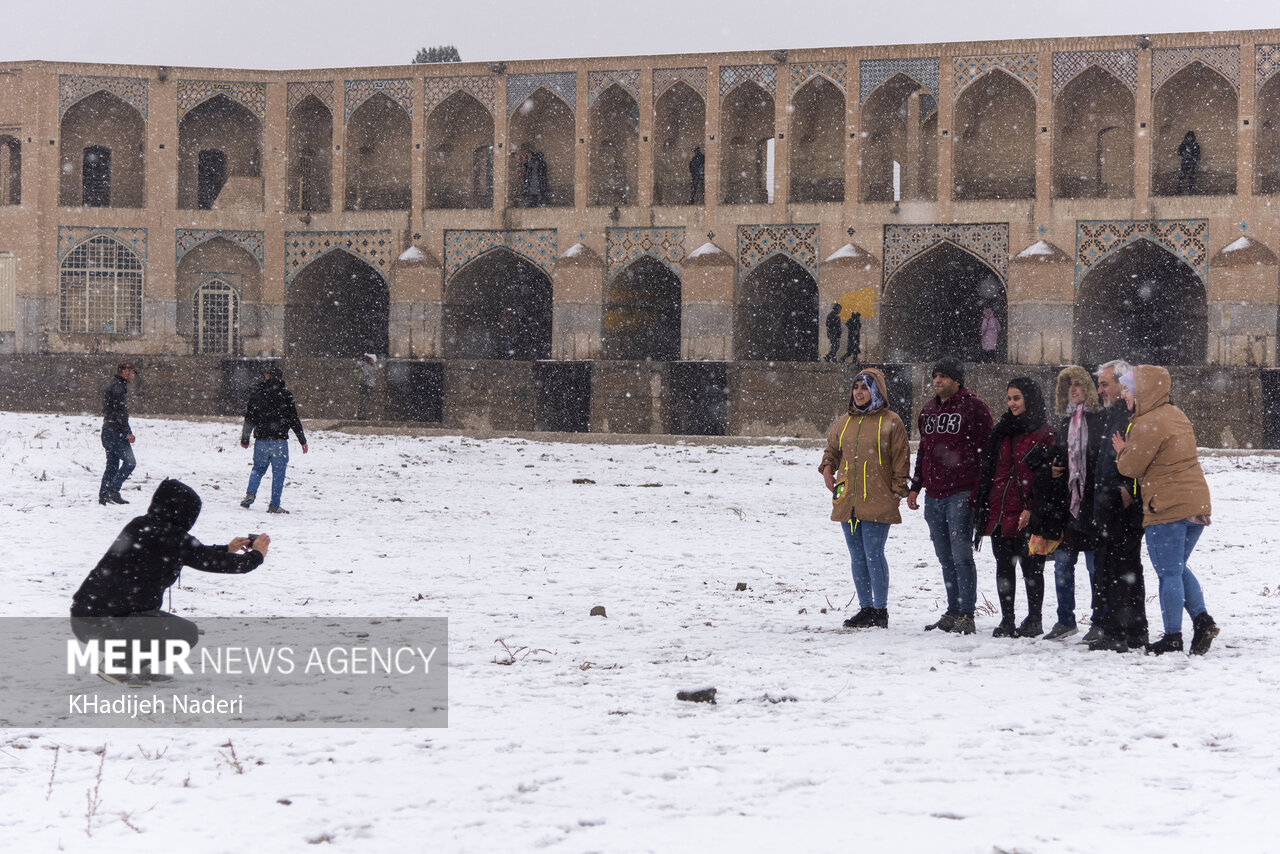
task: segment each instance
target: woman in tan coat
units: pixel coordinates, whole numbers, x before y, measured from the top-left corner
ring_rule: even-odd
[[[1117,453],[1116,463],[1119,473],[1139,482],[1148,553],[1159,579],[1159,597],[1165,635],[1146,649],[1155,654],[1182,650],[1182,613],[1184,608],[1193,620],[1194,631],[1190,653],[1205,654],[1220,630],[1206,610],[1200,583],[1185,565],[1211,515],[1210,493],[1198,458],[1194,429],[1184,413],[1169,402],[1170,375],[1164,368],[1142,364],[1120,378],[1125,400],[1133,415],[1127,440],[1118,432],[1110,439]]]
[[[902,522],[898,503],[908,494],[909,454],[906,430],[899,416],[887,407],[887,387],[882,373],[869,367],[856,375],[847,412],[836,418],[828,432],[827,443],[819,469],[833,500],[832,520],[840,522],[851,557],[851,568],[861,610],[843,623],[848,628],[876,627],[887,628],[888,567],[883,553],[890,525]]]

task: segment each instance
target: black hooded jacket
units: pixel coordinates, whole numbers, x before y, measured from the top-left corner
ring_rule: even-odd
[[[263,554],[254,550],[241,555],[228,552],[226,546],[205,546],[188,533],[201,510],[201,499],[190,487],[177,480],[166,479],[157,488],[147,512],[129,522],[74,595],[71,611],[72,617],[121,617],[140,612],[158,609],[162,603],[164,591],[176,581],[183,565],[204,571],[220,573],[248,573],[263,563]]]
[[[306,445],[306,440],[293,397],[282,379],[268,378],[257,385],[250,396],[246,411],[241,441],[247,445],[251,431],[254,438],[260,440],[287,440],[290,429],[294,431],[300,444]]]
[[[127,403],[128,383],[121,375],[115,374],[104,389],[102,410],[103,416],[103,427],[117,431],[123,435],[131,434]]]

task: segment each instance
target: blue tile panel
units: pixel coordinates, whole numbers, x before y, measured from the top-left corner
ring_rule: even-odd
[[[884,225],[884,259],[882,284],[887,285],[895,273],[912,260],[944,242],[950,243],[979,259],[995,272],[1002,282],[1006,282],[1010,256],[1008,223],[978,223],[974,224]]]
[[[1209,220],[1205,219],[1186,219],[1188,220],[1077,221],[1075,256],[1076,260],[1075,283],[1077,289],[1085,275],[1100,262],[1123,247],[1141,239],[1146,239],[1168,250],[1194,270],[1207,287],[1209,254],[1208,249]]]
[[[345,251],[367,263],[386,280],[393,259],[392,234],[390,230],[362,230],[358,231],[302,231],[285,233],[285,284],[286,288],[303,269],[323,255],[333,251]]]

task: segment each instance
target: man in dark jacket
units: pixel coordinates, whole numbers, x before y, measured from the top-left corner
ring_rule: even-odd
[[[1198,167],[1201,156],[1201,151],[1194,132],[1189,130],[1185,135],[1177,150],[1180,162],[1180,169],[1177,187],[1177,194],[1195,193]]]
[[[189,533],[201,510],[201,500],[194,490],[180,481],[166,478],[157,488],[147,512],[128,523],[73,596],[71,615],[72,632],[83,642],[89,643],[107,639],[142,642],[180,640],[193,647],[199,639],[196,624],[160,609],[165,591],[177,580],[183,565],[214,573],[248,573],[260,565],[267,554],[270,538],[267,534],[234,538],[227,545],[205,546]],[[132,661],[128,669],[136,676],[144,675]]]
[[[830,349],[823,361],[832,362],[836,360],[842,336],[842,322],[840,316],[841,305],[837,302],[833,304],[825,319],[825,325],[826,333],[830,343]]]
[[[846,351],[843,360],[857,364],[860,354],[861,322],[862,318],[858,311],[852,311],[845,323],[847,333]]]
[[[694,151],[688,166],[691,177],[691,187],[689,201],[690,205],[703,203],[705,196],[705,156],[700,146],[695,146]]]
[[[106,453],[106,465],[101,481],[98,501],[101,505],[130,503],[120,495],[121,487],[136,467],[136,459],[131,447],[135,440],[129,422],[127,403],[127,384],[137,375],[133,363],[125,361],[118,364],[116,373],[108,383],[103,393],[101,441]]]
[[[287,514],[280,504],[289,457],[288,439],[289,431],[294,430],[304,455],[309,450],[293,396],[286,388],[282,371],[274,366],[266,371],[264,380],[251,392],[242,429],[241,446],[248,449],[251,432],[255,440],[252,469],[245,498],[241,501],[241,507],[248,509],[254,502],[259,484],[269,465],[272,470],[272,491],[268,513]]]
[[[975,632],[976,570],[973,555],[973,516],[969,498],[979,479],[981,462],[993,425],[990,408],[964,386],[964,364],[950,356],[941,359],[932,369],[933,387],[936,396],[923,407],[917,423],[920,442],[907,500],[909,509],[919,510],[918,497],[922,488],[926,493],[924,515],[942,571],[947,595],[947,609],[940,619],[925,628],[968,634]]]
[[[1098,371],[1098,389],[1108,416],[1094,474],[1093,511],[1097,538],[1095,554],[1095,585],[1103,599],[1103,620],[1084,636],[1091,650],[1126,651],[1131,648],[1143,648],[1149,639],[1141,549],[1143,530],[1142,506],[1135,483],[1121,475],[1116,466],[1116,452],[1109,438],[1117,432],[1127,436],[1130,421],[1118,379],[1131,369],[1127,362],[1116,360],[1105,364]]]

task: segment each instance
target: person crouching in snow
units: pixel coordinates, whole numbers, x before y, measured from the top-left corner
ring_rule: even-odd
[[[888,627],[887,598],[889,575],[884,550],[891,524],[902,523],[898,504],[906,496],[910,469],[907,435],[901,418],[887,407],[887,387],[881,370],[865,369],[855,379],[847,412],[836,418],[828,432],[827,443],[819,469],[832,496],[831,520],[840,523],[851,556],[851,569],[861,610],[843,623],[846,628]]]
[[[153,641],[182,640],[193,648],[199,639],[196,624],[160,609],[166,589],[176,582],[184,565],[208,572],[238,574],[255,570],[265,559],[271,538],[266,534],[234,538],[226,545],[206,546],[189,533],[201,511],[202,501],[192,488],[177,480],[165,478],[157,488],[146,513],[128,523],[73,596],[70,622],[75,636],[86,644],[107,640],[139,641],[145,648]],[[151,672],[130,666],[130,681],[144,682],[157,678]],[[101,672],[104,679],[118,681]]]

